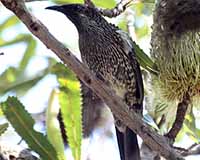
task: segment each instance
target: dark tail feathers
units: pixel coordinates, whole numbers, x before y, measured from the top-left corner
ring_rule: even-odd
[[[120,132],[117,128],[116,126],[116,132],[117,138],[119,149],[121,160],[141,160],[140,156],[140,152],[137,139],[137,135],[130,129],[127,126],[125,133]]]

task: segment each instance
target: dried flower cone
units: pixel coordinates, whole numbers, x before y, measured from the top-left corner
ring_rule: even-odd
[[[200,9],[200,1],[196,0],[160,0],[157,5],[154,15],[154,22],[151,43],[152,46],[151,55],[154,59],[158,67],[159,72],[160,70],[159,76],[154,79],[155,81],[156,89],[158,89],[161,94],[161,97],[168,101],[182,101],[183,95],[187,92],[191,98],[195,97],[199,97],[200,91]]]

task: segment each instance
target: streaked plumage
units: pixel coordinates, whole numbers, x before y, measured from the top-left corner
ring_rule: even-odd
[[[143,86],[141,72],[137,61],[135,55],[131,39],[128,36],[128,35],[112,24],[108,23],[95,9],[79,4],[71,4],[67,5],[49,7],[47,8],[59,11],[65,14],[75,25],[78,31],[79,35],[79,46],[83,62],[98,76],[102,77],[105,81],[124,101],[130,108],[135,109],[141,114],[142,112],[143,90]],[[136,134],[126,127],[121,128],[125,128],[124,133],[120,133],[119,130],[124,130],[119,127],[117,130],[117,134],[121,157],[122,160],[140,160]]]

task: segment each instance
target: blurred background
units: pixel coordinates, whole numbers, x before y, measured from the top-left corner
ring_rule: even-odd
[[[44,133],[46,132],[45,123],[45,115],[46,109],[52,100],[52,93],[58,86],[56,75],[51,71],[52,67],[55,63],[60,61],[57,57],[40,42],[37,38],[30,34],[26,27],[9,11],[0,4],[0,53],[3,53],[0,56],[0,100],[1,102],[6,100],[8,96],[17,96],[24,105],[29,113],[31,113],[37,123],[35,129]],[[117,25],[122,29],[128,32],[133,40],[143,49],[146,54],[149,54],[150,50],[151,26],[153,22],[152,18],[153,10],[155,6],[155,2],[152,0],[140,1],[138,0],[131,5],[126,11],[116,18],[105,18],[109,21]],[[29,2],[27,5],[31,12],[47,26],[49,30],[57,39],[63,43],[80,59],[80,55],[78,47],[78,33],[72,23],[61,13],[45,10],[45,7],[56,4],[73,3],[84,3],[80,0],[46,0],[42,1]],[[110,160],[119,160],[119,154],[117,148],[112,117],[108,109],[105,109],[101,114],[101,120],[95,125],[95,130],[90,137],[84,140],[82,153],[83,158],[90,157],[91,160],[109,159]],[[0,142],[5,141],[14,144],[18,144],[20,142],[24,147],[26,145],[17,134],[11,126],[0,138]],[[177,145],[189,146],[198,141],[190,136],[186,136],[182,130],[182,135],[180,134],[177,141]],[[111,8],[115,6],[117,1],[113,0],[94,0],[93,2],[100,7]],[[147,120],[149,116],[149,122],[153,122],[152,117],[146,112],[145,112]],[[6,122],[6,120],[1,112],[0,123]],[[198,156],[192,156],[187,159],[194,160],[200,159]],[[70,151],[66,150],[68,156],[68,160],[72,159]],[[56,98],[54,98],[54,105],[58,105]],[[144,71],[144,75],[146,75],[146,71]],[[197,115],[199,111],[196,111]]]

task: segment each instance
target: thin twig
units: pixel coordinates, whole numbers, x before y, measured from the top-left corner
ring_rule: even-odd
[[[103,15],[111,18],[114,17],[115,17],[119,15],[126,10],[126,9],[132,1],[133,0],[121,0],[114,8],[110,9],[95,8]]]
[[[135,12],[133,10],[129,9],[127,9],[126,16],[125,14],[127,21],[127,30],[129,34],[133,41],[136,41],[137,40],[136,36],[134,23],[135,19],[134,14],[135,16]]]
[[[187,148],[187,149],[179,147],[175,147],[173,148],[177,150],[177,152],[178,152],[183,156],[195,155],[200,154],[200,145],[196,143],[194,143],[194,144]],[[195,148],[197,149],[194,149]]]
[[[195,143],[193,144],[189,147],[188,148],[187,150],[191,150],[200,144]]]
[[[84,4],[90,6],[91,7],[95,7],[94,2],[93,4],[92,0],[84,0]]]
[[[185,156],[196,155],[200,155],[200,145],[196,143],[192,145],[187,149],[182,148],[178,147],[174,147],[174,149],[178,150],[176,151],[179,152],[182,156],[187,157]]]
[[[132,1],[133,0],[121,0],[114,8],[110,9],[105,9],[97,7],[96,7],[92,1],[93,0],[84,0],[84,4],[91,7],[96,9],[98,12],[104,16],[111,17],[109,18],[115,17],[119,15],[126,10],[126,9]],[[42,1],[48,1],[46,0],[25,0],[23,1],[27,2]]]
[[[190,97],[187,92],[183,97],[183,100],[180,102],[179,102],[176,115],[176,118],[173,124],[171,129],[170,130],[166,135],[172,142],[174,142],[177,135],[181,129],[183,125],[184,119],[185,121],[185,116],[189,105],[190,103]]]
[[[157,125],[158,125],[158,128],[161,128],[166,121],[166,119],[165,115],[162,115],[161,119],[160,120]]]
[[[38,38],[61,59],[63,63],[67,64],[70,69],[74,71],[80,80],[81,80],[90,88],[108,105],[115,116],[119,119],[127,126],[140,136],[143,140],[152,150],[156,151],[160,154],[167,159],[172,160],[183,160],[183,158],[168,144],[164,136],[159,135],[153,130],[144,122],[142,121],[141,117],[137,115],[134,111],[130,113],[127,106],[123,103],[122,99],[118,96],[102,81],[92,74],[90,70],[84,65],[70,52],[68,48],[67,48],[50,34],[47,28],[34,16],[29,12],[25,5],[23,0],[1,0],[2,4],[9,9],[14,12],[17,17],[21,20],[34,35]]]
[[[192,148],[182,152],[181,155],[183,156],[196,155],[200,155],[200,145],[196,146],[196,147],[194,150],[192,146]]]

